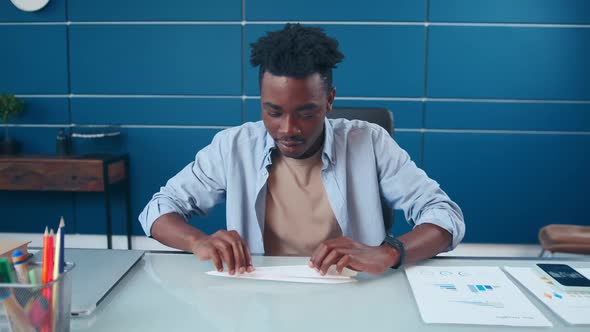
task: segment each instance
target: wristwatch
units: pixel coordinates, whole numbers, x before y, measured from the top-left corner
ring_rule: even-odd
[[[382,245],[385,243],[390,246],[397,250],[399,253],[399,261],[397,265],[391,266],[392,269],[396,269],[403,265],[405,261],[405,249],[404,245],[401,241],[396,238],[386,235],[386,236],[381,244]]]

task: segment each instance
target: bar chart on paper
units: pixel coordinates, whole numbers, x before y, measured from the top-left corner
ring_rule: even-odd
[[[408,278],[422,318],[427,323],[465,324],[550,327],[552,325],[541,313],[505,275],[498,267],[444,267],[414,266],[406,269],[406,274]]]

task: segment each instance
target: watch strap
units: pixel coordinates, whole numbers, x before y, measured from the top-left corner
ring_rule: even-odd
[[[404,265],[406,256],[404,243],[402,242],[396,238],[387,235],[384,239],[381,245],[386,244],[392,247],[398,251],[399,255],[399,260],[397,264],[393,266],[391,266],[392,269],[396,269]]]

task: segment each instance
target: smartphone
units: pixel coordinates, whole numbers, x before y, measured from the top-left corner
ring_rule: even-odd
[[[547,276],[553,280],[556,285],[565,290],[578,291],[586,291],[590,292],[590,280],[574,269],[568,265],[564,264],[536,264]]]

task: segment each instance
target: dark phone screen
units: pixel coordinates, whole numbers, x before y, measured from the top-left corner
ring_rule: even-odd
[[[538,264],[536,265],[548,274],[559,283],[564,286],[583,287],[589,287],[590,291],[590,280],[585,277],[581,274],[569,266],[564,264]]]

